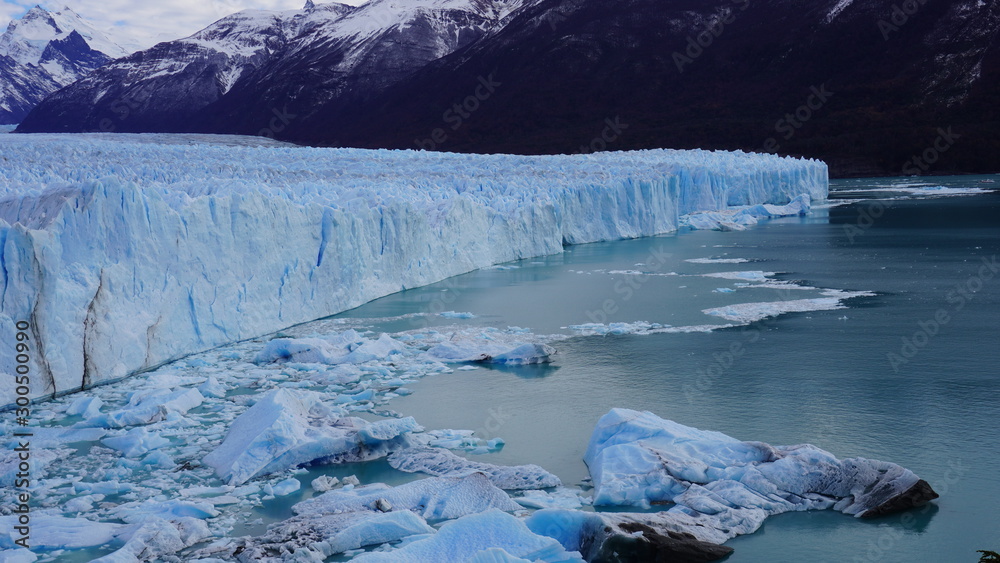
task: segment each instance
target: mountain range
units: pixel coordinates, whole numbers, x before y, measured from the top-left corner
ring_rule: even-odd
[[[72,83],[114,59],[126,55],[132,50],[127,43],[113,40],[107,33],[98,29],[67,7],[57,12],[50,12],[36,5],[20,19],[12,21],[0,38],[0,124],[17,124],[44,98],[59,89]]]
[[[308,3],[303,10],[280,12],[246,11],[225,18],[194,35],[117,59],[45,99],[21,122],[18,132],[60,131],[207,132],[264,135],[309,145],[428,149],[461,152],[564,153],[663,147],[733,149],[824,158],[835,176],[993,171],[1000,169],[1000,117],[1000,3],[977,0],[816,0],[806,3],[783,0],[618,0],[373,0],[361,6]]]

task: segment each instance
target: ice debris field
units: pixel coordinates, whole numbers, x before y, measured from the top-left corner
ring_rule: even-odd
[[[96,383],[116,380],[184,356],[350,309],[384,295],[508,261],[562,252],[563,245],[645,236],[674,231],[679,227],[741,229],[765,217],[802,213],[828,193],[827,167],[823,162],[735,152],[661,150],[565,156],[462,155],[441,153],[211,144],[153,142],[145,135],[3,135],[0,139],[0,256],[5,274],[0,283],[0,371],[12,373],[13,328],[19,320],[29,323],[41,350],[31,358],[33,396],[71,392]]]
[[[560,334],[476,325],[476,314],[460,311],[406,315],[434,320],[391,334],[369,330],[388,319],[338,318],[306,323],[389,293],[510,260],[560,252],[563,244],[643,236],[687,227],[740,230],[763,218],[803,213],[827,192],[826,168],[822,163],[734,153],[655,151],[568,157],[469,156],[427,153],[125,142],[97,136],[4,136],[0,236],[4,266],[3,327],[28,319],[46,352],[34,372],[48,375],[35,394],[81,392],[40,401],[33,409],[32,446],[32,551],[15,545],[14,515],[0,515],[0,561],[251,561],[321,561],[482,562],[648,560],[659,554],[682,554],[706,561],[727,556],[726,539],[755,531],[769,514],[829,508],[862,518],[908,508],[937,497],[928,484],[901,466],[862,458],[840,459],[812,445],[774,446],[691,428],[647,412],[615,408],[597,422],[585,458],[593,480],[568,484],[539,465],[496,465],[475,458],[504,448],[503,438],[481,439],[471,429],[429,428],[389,407],[420,378],[490,364],[516,367],[551,362],[565,338],[716,330],[790,312],[843,308],[843,301],[868,293],[821,289],[778,279],[773,271],[734,269],[742,257],[706,257],[690,261],[707,272],[591,271],[580,274],[622,276],[699,276],[737,300],[728,306],[703,310],[706,324],[676,327],[654,322],[573,325]],[[9,417],[0,420],[0,506],[16,506],[17,428]],[[739,303],[744,291],[774,291],[779,300]]]

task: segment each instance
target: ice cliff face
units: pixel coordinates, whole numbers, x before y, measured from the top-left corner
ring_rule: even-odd
[[[0,258],[3,274],[0,284],[0,372],[14,374],[15,322],[30,323],[32,396],[65,393],[127,376],[186,355],[343,311],[382,296],[502,262],[560,252],[564,244],[637,237],[673,231],[682,214],[754,203],[786,203],[802,193],[816,200],[827,195],[827,167],[821,162],[736,153],[664,150],[584,156],[525,157],[414,152],[138,143],[99,137],[5,136],[0,145],[5,174],[0,181]],[[4,404],[13,400],[13,389],[3,388]]]

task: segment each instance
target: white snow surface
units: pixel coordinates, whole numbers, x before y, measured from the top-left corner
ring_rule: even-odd
[[[615,408],[600,419],[591,438],[585,457],[593,479],[595,505],[649,507],[652,502],[671,502],[675,504],[657,516],[681,523],[700,539],[716,543],[756,530],[768,516],[785,512],[831,508],[858,517],[911,488],[919,479],[914,473],[895,464],[862,458],[838,459],[828,452],[811,445],[779,446],[737,440],[722,433],[691,428],[646,412]]]
[[[821,162],[735,152],[659,150],[567,156],[464,155],[407,151],[135,143],[85,135],[6,135],[0,138],[5,173],[0,178],[0,257],[5,274],[0,283],[0,373],[14,373],[14,326],[27,321],[38,348],[32,355],[32,395],[64,393],[127,376],[187,355],[340,312],[402,289],[429,284],[457,274],[518,259],[562,252],[562,245],[637,237],[674,231],[685,213],[761,203],[783,204],[827,197],[827,167]]]

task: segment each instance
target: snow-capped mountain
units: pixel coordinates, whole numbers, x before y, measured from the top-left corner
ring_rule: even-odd
[[[225,18],[190,37],[161,44],[116,61],[46,100],[22,125],[21,130],[92,131],[175,131],[230,130],[253,134],[274,134],[283,131],[292,119],[305,117],[329,102],[345,103],[360,95],[368,97],[431,62],[472,42],[499,24],[518,4],[519,0],[375,0],[357,8],[337,3],[319,4],[307,3],[303,10],[277,12],[246,10]],[[285,113],[285,108],[295,106],[296,113]]]
[[[320,6],[307,6],[305,10],[277,11],[247,10],[226,17],[189,37],[158,44],[151,48],[117,60],[44,101],[35,116],[27,118],[22,126],[49,128],[59,131],[188,131],[198,127],[197,113],[227,93],[243,74],[261,66],[286,50],[290,41],[304,31],[329,24],[352,10],[351,6],[333,3]]]
[[[57,12],[50,12],[36,5],[20,19],[12,21],[0,38],[0,124],[18,123],[44,97],[88,74],[111,60],[129,54],[130,47],[114,40],[106,33],[98,29],[67,7]]]

